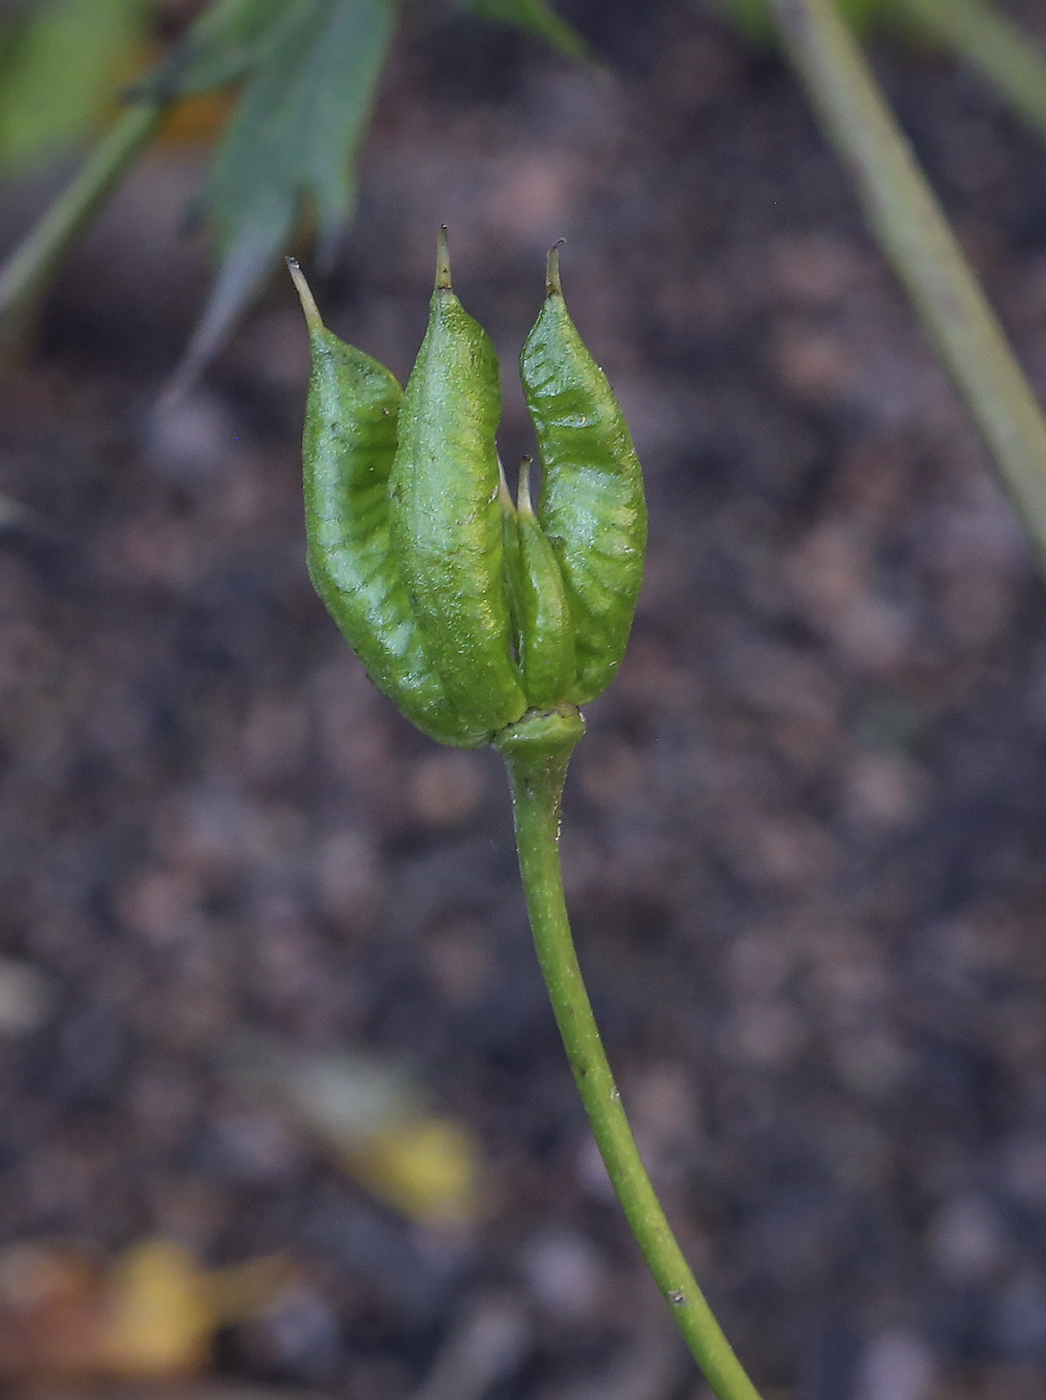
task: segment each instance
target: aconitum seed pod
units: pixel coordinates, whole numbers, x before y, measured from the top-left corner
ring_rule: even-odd
[[[549,255],[545,304],[523,348],[522,379],[544,469],[544,497],[536,513],[530,499],[529,462],[522,469],[517,505],[512,504],[498,460],[495,439],[501,407],[497,362],[491,341],[452,292],[445,230],[441,231],[428,329],[405,392],[386,368],[325,329],[297,264],[290,264],[310,329],[313,365],[303,442],[308,563],[315,586],[375,684],[423,731],[443,743],[469,748],[504,739],[527,716],[573,713],[605,687],[621,660],[638,594],[646,536],[646,512],[638,461],[618,404],[566,312],[559,281],[557,249]]]
[[[519,545],[519,568],[515,591],[517,622],[517,650],[529,707],[539,709],[554,706],[570,694],[575,682],[577,669],[575,629],[561,571],[552,547],[535,517],[530,496],[530,459],[524,459],[520,470],[516,516]]]
[[[429,660],[390,539],[388,521],[388,482],[397,446],[402,389],[391,371],[326,330],[297,263],[290,265],[304,308],[310,332],[312,367],[303,438],[303,465],[308,568],[315,588],[372,680],[414,724],[437,741],[460,747],[477,747],[489,742],[490,729],[467,721],[449,700],[442,679]]]
[[[536,430],[544,481],[538,520],[558,559],[575,624],[577,677],[567,699],[584,705],[604,690],[616,671],[625,649],[642,580],[647,528],[647,513],[640,466],[625,419],[605,375],[585,347],[567,311],[560,284],[558,247],[548,257],[545,304],[525,343],[521,359],[521,375],[528,408]]]
[[[493,733],[520,718],[527,706],[511,644],[511,622],[505,576],[496,433],[502,409],[497,357],[487,334],[465,310],[452,290],[445,229],[441,231],[428,327],[406,389],[399,419],[399,441],[389,481],[390,536],[430,659],[458,710]]]

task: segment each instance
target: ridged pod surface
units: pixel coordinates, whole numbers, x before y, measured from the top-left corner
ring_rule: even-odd
[[[524,459],[519,481],[517,517],[519,548],[519,580],[516,591],[518,654],[528,703],[532,708],[543,709],[560,704],[570,693],[575,683],[577,665],[574,626],[559,565],[551,545],[534,515],[529,490],[529,460]]]
[[[436,741],[459,747],[477,747],[489,741],[491,730],[465,721],[448,696],[440,676],[427,655],[388,534],[388,481],[397,445],[397,430],[403,391],[392,373],[377,361],[341,341],[324,326],[299,268],[290,265],[309,325],[312,367],[303,438],[303,459],[308,568],[313,584],[370,678],[411,721]]]
[[[453,704],[479,726],[493,732],[519,719],[527,705],[512,651],[512,633],[503,556],[503,528],[495,438],[501,406],[497,359],[489,337],[461,305],[451,287],[445,230],[441,234],[436,279],[427,331],[406,389],[399,416],[398,445],[389,482],[389,519],[392,544],[428,656],[442,679]]]
[[[528,407],[535,427],[543,473],[543,492],[537,517],[559,564],[575,627],[577,679],[566,699],[581,705],[601,693],[616,672],[626,645],[642,580],[647,528],[647,514],[640,466],[627,425],[605,375],[584,345],[568,313],[559,280],[558,248],[549,253],[544,305],[522,351],[521,374]]]

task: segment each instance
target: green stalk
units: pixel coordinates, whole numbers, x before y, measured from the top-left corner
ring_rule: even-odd
[[[561,799],[569,758],[585,727],[577,711],[571,708],[561,714],[526,717],[495,740],[507,763],[521,871],[537,953],[570,1064],[597,1143],[610,1178],[641,1251],[694,1356],[719,1400],[760,1400],[757,1393],[713,1315],[675,1239],[643,1165],[600,1038],[575,951],[565,903],[559,854]]]
[[[0,321],[23,317],[68,248],[150,138],[167,108],[165,103],[138,100],[126,110],[86,159],[84,164],[62,195],[52,204],[0,268]]]
[[[770,0],[783,43],[830,138],[849,169],[870,226],[915,305],[923,325],[964,402],[1046,567],[1046,422],[1000,326],[984,296],[905,137],[888,108],[857,44],[831,0]]]
[[[893,5],[938,44],[953,51],[967,64],[981,73],[1007,100],[1015,112],[1041,136],[1046,136],[1046,57],[1031,37],[1003,14],[981,0],[893,0]]]

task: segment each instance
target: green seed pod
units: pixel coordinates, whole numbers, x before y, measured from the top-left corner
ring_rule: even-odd
[[[313,368],[303,444],[309,565],[313,581],[373,681],[431,738],[461,747],[474,747],[519,729],[521,716],[568,715],[603,689],[620,663],[641,579],[647,517],[638,463],[627,428],[606,379],[583,345],[566,311],[559,285],[557,251],[549,254],[546,302],[522,351],[523,382],[545,469],[545,496],[536,518],[529,491],[529,460],[523,461],[517,505],[511,502],[495,448],[501,393],[493,345],[453,294],[443,229],[428,328],[405,392],[387,369],[326,331],[297,265],[291,264],[313,341]]]
[[[451,288],[445,229],[440,236],[436,281],[426,334],[405,391],[399,419],[399,441],[389,481],[389,520],[392,543],[427,653],[456,708],[478,727],[495,731],[519,719],[527,706],[512,652],[512,633],[504,569],[502,510],[498,500],[499,470],[495,441],[501,402],[496,354],[487,334],[464,310]]]
[[[439,742],[460,747],[477,747],[489,741],[490,729],[465,722],[453,705],[425,649],[389,539],[387,485],[397,443],[397,425],[403,392],[391,371],[326,330],[297,263],[289,263],[311,333],[312,368],[303,439],[303,456],[308,568],[315,587],[372,681],[421,729]]]
[[[545,709],[561,703],[568,698],[576,680],[576,654],[574,628],[560,568],[551,545],[534,515],[529,492],[530,459],[524,459],[520,472],[517,513],[521,576],[518,604],[519,657],[528,703],[534,709]]]
[[[528,407],[536,430],[545,484],[538,520],[558,560],[576,631],[577,682],[566,699],[581,705],[601,693],[616,672],[625,648],[642,579],[647,519],[641,471],[629,430],[606,377],[585,347],[567,311],[559,281],[558,248],[549,252],[545,304],[525,343],[521,359],[521,374]]]
[[[516,657],[520,657],[522,649],[521,625],[523,590],[524,590],[522,557],[520,547],[518,515],[510,493],[503,469],[499,458],[499,504],[501,508],[504,574]]]

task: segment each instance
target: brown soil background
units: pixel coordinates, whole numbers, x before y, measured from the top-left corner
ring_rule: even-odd
[[[1046,682],[1043,588],[1030,551],[788,72],[680,0],[644,5],[563,3],[614,71],[602,82],[508,32],[412,12],[394,54],[361,170],[359,219],[317,294],[332,328],[406,376],[424,327],[436,225],[450,224],[458,294],[495,338],[505,374],[504,460],[531,448],[514,363],[539,304],[545,248],[564,235],[564,283],[575,319],[620,394],[647,473],[652,520],[648,575],[628,656],[611,691],[592,705],[565,799],[564,858],[577,939],[604,1035],[652,1171],[727,1328],[767,1394],[799,1400],[1029,1400],[1046,1386]],[[495,755],[437,751],[372,690],[310,589],[304,567],[297,442],[307,373],[307,341],[289,288],[279,282],[194,393],[161,417],[154,404],[204,294],[204,255],[176,233],[195,158],[171,150],[149,159],[69,265],[48,305],[36,353],[0,378],[0,488],[37,514],[0,538],[0,950],[44,973],[54,1004],[41,1026],[0,1043],[0,1241],[76,1237],[105,1252],[160,1231],[221,1262],[291,1249],[306,1281],[284,1313],[221,1338],[225,1375],[384,1400],[413,1394],[452,1334],[492,1299],[523,1322],[518,1354],[492,1382],[499,1400],[697,1400],[697,1389],[602,1185],[529,946],[503,778]],[[352,1046],[413,1066],[439,1105],[477,1131],[490,1163],[492,1210],[466,1241],[432,1238],[371,1199],[286,1119],[222,1078],[222,1047],[245,1026],[307,1051]],[[1043,399],[1046,395],[1046,151],[973,78],[937,56],[882,47],[878,69]],[[14,200],[0,217],[11,233],[26,211]],[[1041,5],[1021,14],[1046,39]]]

